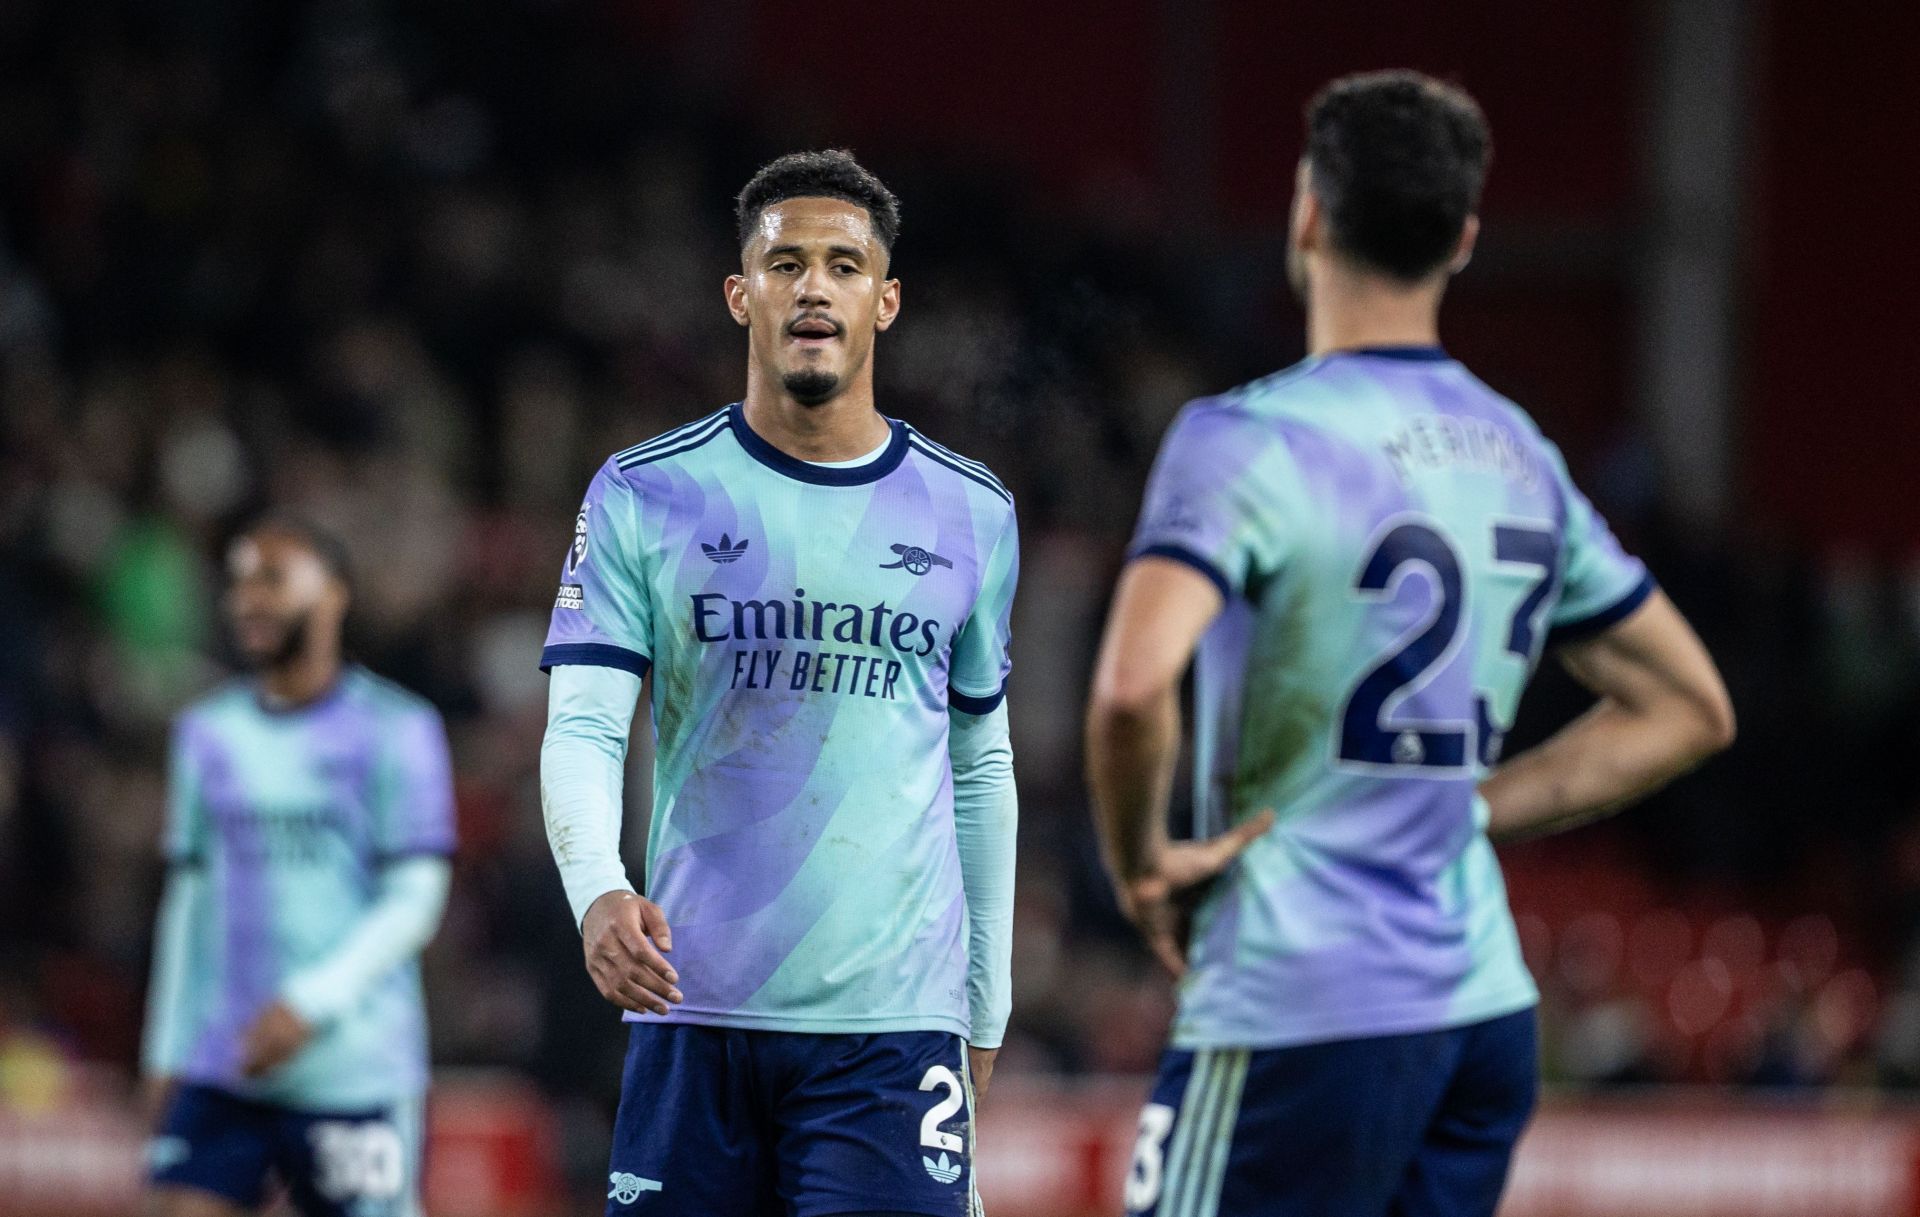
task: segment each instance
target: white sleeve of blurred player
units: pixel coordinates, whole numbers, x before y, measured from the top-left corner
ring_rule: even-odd
[[[953,774],[955,823],[968,916],[970,1043],[979,1048],[999,1048],[1011,1010],[1011,961],[1018,811],[1006,704],[1002,702],[985,716],[950,710],[949,750]]]
[[[620,856],[624,764],[632,720],[642,686],[641,678],[624,670],[602,666],[563,664],[551,668],[548,724],[541,751],[541,798],[547,835],[577,926],[594,900],[610,891],[634,891]]]
[[[196,919],[201,916],[208,881],[197,864],[177,863],[168,871],[157,921],[141,1058],[143,1075],[150,1078],[171,1076],[179,1071],[188,1049],[191,1032],[186,1004],[189,999],[188,975],[192,964],[192,942]]]
[[[373,902],[341,943],[324,958],[288,977],[280,996],[308,1025],[323,1026],[355,1006],[374,983],[420,952],[433,937],[444,912],[452,869],[448,859],[436,854],[421,854],[398,859],[381,868]]]

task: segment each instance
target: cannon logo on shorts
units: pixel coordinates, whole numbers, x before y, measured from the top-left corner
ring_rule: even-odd
[[[633,1204],[644,1192],[659,1192],[663,1190],[663,1184],[659,1181],[646,1178],[625,1172],[612,1172],[609,1177],[610,1184],[609,1199],[621,1204]]]

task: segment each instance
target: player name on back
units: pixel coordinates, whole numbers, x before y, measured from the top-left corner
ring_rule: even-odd
[[[1415,467],[1430,469],[1453,467],[1500,475],[1531,489],[1544,476],[1536,451],[1506,424],[1488,419],[1431,413],[1411,416],[1388,437],[1383,447],[1396,473],[1403,481]]]

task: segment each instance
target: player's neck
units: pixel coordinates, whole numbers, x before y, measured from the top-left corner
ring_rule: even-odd
[[[742,403],[746,421],[756,434],[792,458],[813,462],[854,460],[887,442],[891,429],[875,407],[870,374],[864,375],[832,400],[816,405],[804,405],[750,369],[748,391]]]
[[[1382,277],[1326,266],[1312,276],[1307,323],[1308,353],[1315,356],[1346,350],[1386,347],[1439,346],[1438,311],[1446,280],[1424,282],[1409,286]]]
[[[338,647],[329,649],[310,648],[286,662],[262,670],[258,678],[261,698],[273,709],[296,709],[320,700],[328,694],[339,681],[344,666]]]

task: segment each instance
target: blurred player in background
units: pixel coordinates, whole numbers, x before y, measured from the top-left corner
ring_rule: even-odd
[[[1683,619],[1571,483],[1560,455],[1525,415],[1440,350],[1436,315],[1447,281],[1470,257],[1490,139],[1477,105],[1460,90],[1405,72],[1337,80],[1311,104],[1291,223],[1290,272],[1308,310],[1309,357],[1296,367],[1185,408],[1164,440],[1098,661],[1089,719],[1090,780],[1122,905],[1182,984],[1172,1040],[1141,1122],[1127,1210],[1164,1217],[1491,1215],[1536,1091],[1535,1002],[1489,839],[1558,830],[1623,807],[1729,743],[1733,716],[1717,670]],[[1599,703],[1545,744],[1501,762],[1501,739],[1541,653],[1550,648]],[[1196,668],[1195,842],[1169,843],[1163,821],[1180,738],[1178,687],[1191,658]]]
[[[614,1140],[607,1212],[700,1217],[722,1214],[966,1214],[974,1210],[971,1119],[1007,1022],[1016,804],[1004,696],[1018,545],[1012,499],[991,472],[875,409],[872,348],[900,311],[900,284],[887,273],[899,221],[895,197],[845,152],[791,154],[764,166],[737,199],[742,268],[726,280],[726,303],[749,342],[745,400],[610,458],[593,481],[578,517],[542,662],[552,676],[541,782],[547,827],[595,984],[633,1023]],[[657,749],[643,897],[629,881],[619,853],[624,747],[647,674]]]
[[[454,828],[449,753],[440,717],[428,702],[342,659],[342,625],[350,597],[344,553],[335,541],[296,521],[269,518],[247,530],[231,544],[225,608],[237,650],[253,672],[190,707],[176,725],[164,847],[169,869],[156,943],[142,1064],[160,1122],[150,1150],[154,1213],[167,1217],[216,1217],[259,1210],[275,1178],[306,1217],[409,1217],[418,1212],[422,1103],[428,1079],[426,1031],[417,957],[439,924],[447,895]]]

